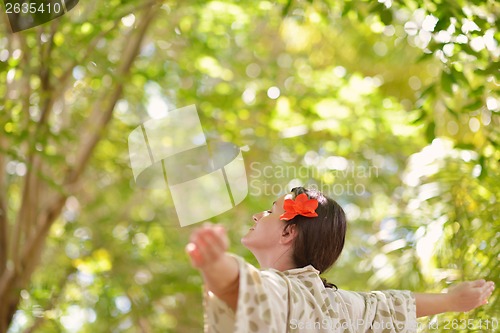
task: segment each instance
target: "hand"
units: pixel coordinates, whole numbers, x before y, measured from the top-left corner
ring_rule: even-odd
[[[190,236],[190,243],[187,244],[186,251],[190,258],[192,266],[200,270],[204,271],[218,262],[223,256],[229,246],[229,241],[223,226],[206,223],[200,228],[195,229]]]
[[[495,286],[493,281],[477,280],[475,281],[471,281],[459,283],[459,284],[450,288],[448,292],[448,296],[450,311],[459,312],[466,312],[488,303],[487,299],[492,293]]]

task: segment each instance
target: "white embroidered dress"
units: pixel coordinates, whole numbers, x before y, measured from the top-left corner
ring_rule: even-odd
[[[234,255],[239,265],[239,292],[236,313],[212,293],[204,292],[205,317],[204,333],[268,333],[343,332],[404,333],[417,332],[415,297],[410,291],[389,290],[361,293],[325,288],[319,276],[319,272],[312,265],[282,272],[274,269],[259,270],[239,257]]]

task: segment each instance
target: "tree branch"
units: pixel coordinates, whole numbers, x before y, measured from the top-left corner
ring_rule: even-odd
[[[154,17],[157,13],[157,6],[147,8],[136,30],[132,30],[126,38],[128,42],[123,53],[123,59],[117,71],[117,81],[113,90],[109,95],[105,94],[95,103],[90,118],[92,124],[89,133],[81,136],[83,138],[81,146],[82,148],[77,156],[73,169],[68,172],[65,183],[70,184],[76,182],[85,168],[90,158],[92,152],[99,141],[103,132],[107,126],[112,117],[115,105],[122,93],[125,79],[129,72],[132,64],[138,53],[146,32]]]
[[[77,65],[86,61],[95,49],[98,43],[101,39],[112,31],[116,29],[116,28],[120,23],[120,19],[117,18],[109,29],[101,31],[88,45],[84,52],[83,51],[83,56],[79,59],[75,59],[67,68],[60,77],[60,82],[65,82],[71,75],[73,70]],[[134,8],[134,12],[136,12],[146,8],[154,6],[156,4],[160,4],[163,2],[160,0],[153,0]],[[122,14],[121,17],[124,17],[130,13]]]

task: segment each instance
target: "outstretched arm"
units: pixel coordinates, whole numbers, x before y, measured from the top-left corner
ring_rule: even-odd
[[[487,303],[488,298],[494,289],[494,285],[493,281],[478,280],[474,281],[463,282],[451,288],[448,293],[442,294],[415,293],[416,303],[416,313],[417,317],[433,315],[445,312],[466,312],[476,308]]]
[[[225,230],[222,226],[218,226],[209,224],[206,224],[202,227],[197,229],[191,234],[190,243],[186,246],[186,250],[191,260],[191,265],[201,271],[207,289],[213,293],[235,311],[237,305],[239,286],[239,269],[237,261],[232,257],[226,253],[229,243]]]

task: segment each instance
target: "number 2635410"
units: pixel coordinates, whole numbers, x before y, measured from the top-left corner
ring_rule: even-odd
[[[53,13],[60,13],[63,9],[60,3],[57,2],[53,3],[43,3],[39,4],[35,3],[6,3],[6,14],[24,14],[31,13],[29,14],[46,13],[50,14]]]

